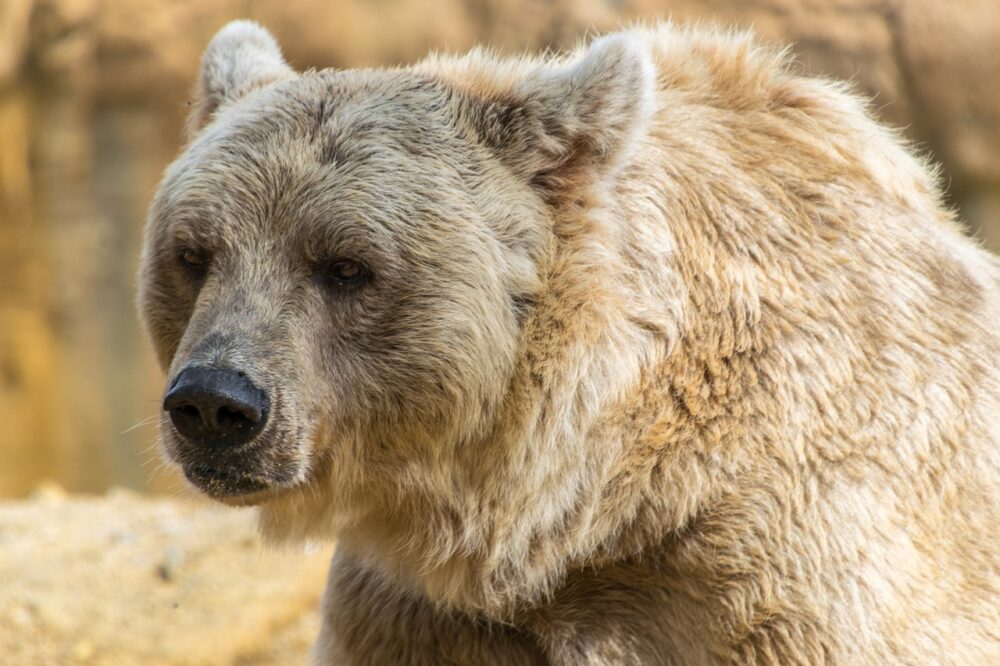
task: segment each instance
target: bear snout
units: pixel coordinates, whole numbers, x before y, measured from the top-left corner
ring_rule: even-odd
[[[168,456],[179,465],[185,476],[197,489],[214,499],[228,503],[253,504],[300,483],[305,473],[299,450],[294,444],[299,439],[289,434],[287,424],[282,425],[281,397],[275,386],[264,387],[245,370],[214,364],[188,364],[171,382],[163,400],[165,446]]]
[[[180,372],[164,398],[163,409],[169,413],[172,423],[181,436],[198,446],[213,448],[235,448],[249,442],[259,434],[268,420],[270,403],[268,394],[252,382],[243,372],[229,368],[193,366]]]

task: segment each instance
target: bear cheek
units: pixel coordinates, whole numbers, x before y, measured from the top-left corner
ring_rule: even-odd
[[[186,301],[178,299],[177,293],[168,282],[158,279],[154,285],[143,290],[140,299],[140,305],[149,335],[161,367],[164,371],[169,368],[181,343],[192,308]]]

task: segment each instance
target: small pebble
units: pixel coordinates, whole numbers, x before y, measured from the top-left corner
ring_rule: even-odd
[[[173,582],[177,575],[179,569],[183,563],[184,557],[182,549],[176,544],[171,544],[168,548],[161,562],[157,565],[156,572],[161,579],[166,582]]]
[[[51,505],[56,505],[60,504],[66,499],[67,495],[66,491],[59,485],[52,481],[42,481],[29,495],[29,500],[40,504]]]

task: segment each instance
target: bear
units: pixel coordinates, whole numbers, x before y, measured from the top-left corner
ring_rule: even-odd
[[[164,175],[149,209],[140,269],[139,311],[167,377],[161,420],[164,453],[199,491],[225,504],[257,507],[263,537],[277,543],[336,539],[314,659],[316,664],[1000,664],[1000,261],[969,238],[944,200],[935,168],[874,116],[849,86],[801,74],[787,54],[734,29],[656,22],[597,37],[566,53],[512,57],[481,49],[390,69],[293,71],[264,27],[240,20],[220,30],[204,53],[184,149]]]

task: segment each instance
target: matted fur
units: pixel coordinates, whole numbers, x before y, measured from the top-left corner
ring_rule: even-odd
[[[274,484],[268,492],[226,501],[260,504],[262,532],[277,541],[338,537],[316,663],[459,664],[1000,663],[1000,332],[1000,262],[966,238],[942,204],[933,172],[842,85],[798,75],[784,57],[741,34],[663,24],[607,36],[564,56],[511,59],[485,52],[435,57],[399,70],[294,73],[262,28],[243,22],[226,27],[207,52],[188,148],[166,174],[150,213],[143,263],[141,309],[169,377],[195,362],[238,366],[271,392],[277,407],[258,445],[232,456],[232,468]],[[361,258],[372,270],[371,283],[350,293],[315,278],[324,256]],[[212,264],[200,282],[181,275],[176,254],[189,244],[204,249]],[[200,454],[185,448],[164,418],[167,454],[184,467]]]

